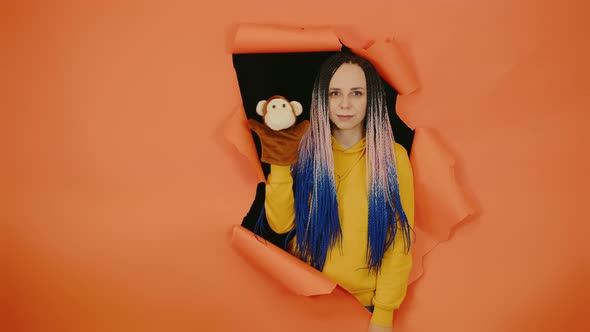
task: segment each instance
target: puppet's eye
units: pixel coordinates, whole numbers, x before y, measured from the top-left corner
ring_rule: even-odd
[[[284,104],[282,104],[283,109],[286,105]]]
[[[272,105],[273,108],[276,108],[276,105]]]

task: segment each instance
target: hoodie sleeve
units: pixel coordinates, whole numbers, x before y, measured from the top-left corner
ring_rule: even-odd
[[[290,170],[290,166],[281,166],[270,164],[270,171],[266,185],[265,198],[265,207],[267,220],[272,230],[280,235],[288,232],[294,227],[295,216],[294,205],[293,182],[293,178]]]

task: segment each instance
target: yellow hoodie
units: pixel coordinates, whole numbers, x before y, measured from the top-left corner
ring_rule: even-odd
[[[395,241],[395,246],[390,247],[383,257],[381,272],[377,275],[367,271],[366,251],[368,232],[368,207],[366,175],[365,137],[352,147],[345,150],[332,136],[337,195],[342,235],[342,251],[336,246],[329,252],[322,272],[356,297],[363,306],[374,306],[371,323],[386,327],[392,326],[393,311],[399,307],[406,295],[408,278],[412,265],[412,256],[404,252],[404,243],[402,232],[398,231]],[[295,224],[293,181],[289,166],[271,165],[271,171],[267,179],[265,203],[266,216],[270,226],[276,233],[282,234],[291,230]],[[394,147],[402,206],[411,226],[414,224],[414,201],[413,174],[407,152],[403,146],[394,142]],[[289,244],[289,250],[293,253],[295,238]]]

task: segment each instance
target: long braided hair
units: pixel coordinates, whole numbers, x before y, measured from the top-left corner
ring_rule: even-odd
[[[411,239],[411,228],[401,205],[395,158],[393,146],[394,138],[389,120],[384,87],[380,76],[375,68],[368,60],[348,52],[340,52],[324,62],[314,84],[310,114],[310,127],[302,139],[298,154],[298,162],[293,166],[296,224],[295,230],[297,235],[295,254],[304,261],[308,262],[318,270],[322,270],[329,250],[340,240],[342,236],[338,212],[329,116],[328,89],[331,78],[339,67],[345,63],[358,64],[365,73],[367,87],[367,109],[365,121],[367,158],[368,212],[368,243],[366,255],[369,269],[373,271],[379,271],[385,251],[394,243],[398,229],[403,233],[405,249],[409,251]]]

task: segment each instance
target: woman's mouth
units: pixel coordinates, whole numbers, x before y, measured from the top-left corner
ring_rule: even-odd
[[[340,120],[344,121],[349,120],[353,118],[353,115],[337,115],[337,118]]]

